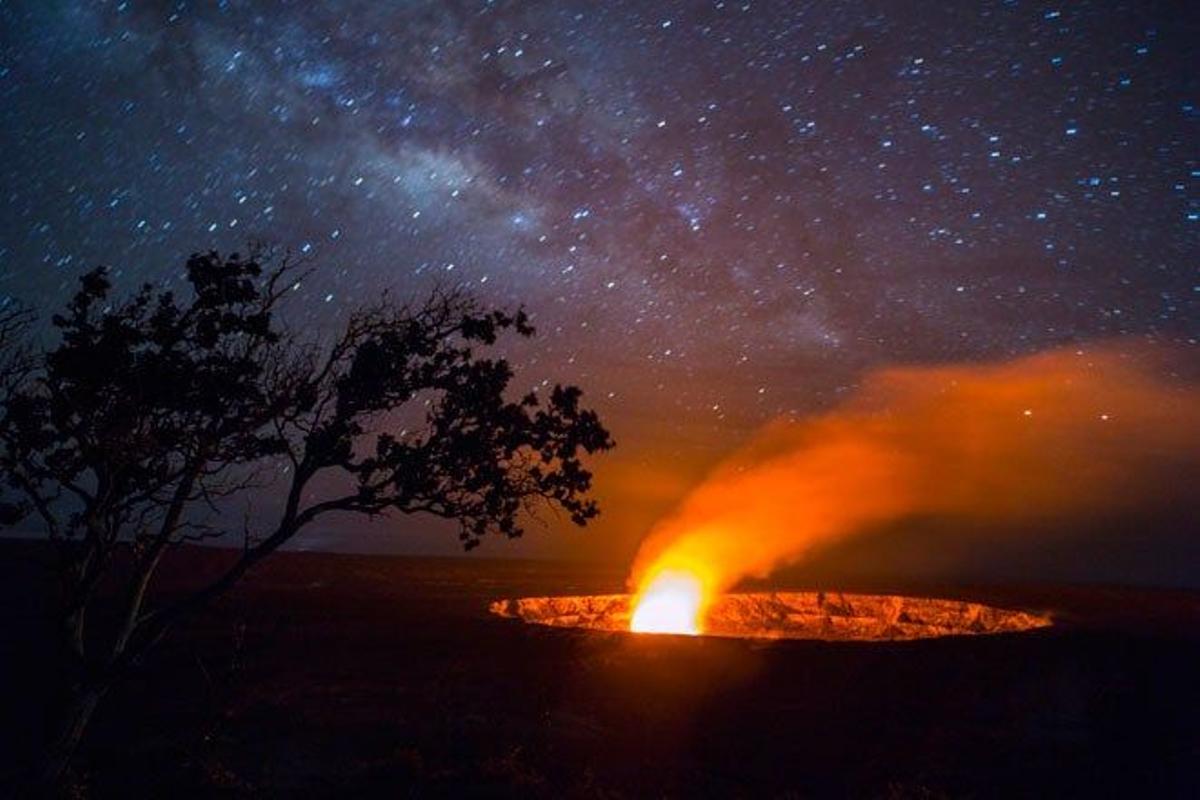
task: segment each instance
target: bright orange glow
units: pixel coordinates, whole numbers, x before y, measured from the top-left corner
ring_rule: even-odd
[[[716,468],[668,516],[657,523],[640,547],[628,581],[636,596],[632,630],[691,632],[717,627],[714,604],[748,578],[760,578],[867,531],[883,531],[896,538],[907,534],[898,524],[911,518],[961,522],[965,537],[982,526],[990,537],[1021,536],[1044,530],[1052,520],[1063,530],[1087,532],[1112,515],[1178,508],[1190,496],[1186,478],[1200,468],[1200,382],[1176,376],[1189,374],[1175,352],[1124,342],[1055,350],[1008,362],[894,368],[863,376],[860,390],[838,407],[810,418],[777,420]]]
[[[1021,632],[1049,626],[1054,621],[1046,614],[992,607],[968,601],[893,595],[879,595],[833,592],[761,592],[722,594],[701,603],[698,611],[692,603],[700,586],[691,575],[667,576],[653,587],[654,600],[648,597],[642,614],[650,617],[656,608],[664,608],[663,625],[634,630],[709,636],[771,639],[812,639],[834,641],[896,641],[949,636]],[[631,597],[624,594],[601,595],[529,597],[497,600],[489,606],[492,614],[536,624],[607,631],[629,630]]]
[[[638,594],[630,622],[630,629],[635,632],[698,635],[701,631],[700,617],[705,598],[702,582],[694,575],[684,572],[663,572],[658,575]]]

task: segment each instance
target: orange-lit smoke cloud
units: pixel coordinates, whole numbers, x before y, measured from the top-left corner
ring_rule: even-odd
[[[1170,502],[1200,471],[1200,390],[1191,378],[1170,373],[1187,354],[1118,341],[1088,348],[1053,350],[1011,362],[888,369],[868,375],[857,393],[833,412],[805,420],[772,423],[712,474],[649,533],[634,562],[630,584],[639,587],[666,570],[699,575],[709,594],[730,589],[742,578],[764,576],[821,548],[880,524],[919,515],[1031,524],[1060,519],[1065,523]]]

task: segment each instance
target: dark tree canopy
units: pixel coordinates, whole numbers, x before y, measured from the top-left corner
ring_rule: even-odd
[[[482,312],[465,295],[440,292],[418,310],[386,303],[354,314],[343,335],[314,371],[316,378],[304,387],[312,395],[293,423],[299,435],[284,438],[297,475],[335,468],[354,477],[354,491],[309,507],[304,513],[312,516],[336,510],[376,514],[387,511],[426,512],[461,522],[460,539],[470,549],[488,532],[518,537],[522,532],[522,512],[546,503],[566,510],[580,526],[597,514],[595,502],[586,498],[592,477],[582,466],[578,456],[607,449],[612,442],[594,412],[580,408],[578,387],[555,387],[546,399],[530,393],[514,402],[505,396],[514,373],[506,360],[479,358],[475,349],[492,344],[507,330],[528,338],[534,333],[524,313]],[[423,429],[369,433],[380,418],[416,400],[426,405]]]
[[[320,517],[337,512],[370,515],[421,512],[456,521],[463,546],[470,550],[489,534],[520,537],[528,519],[543,509],[561,509],[579,526],[598,514],[583,457],[613,447],[609,434],[572,385],[510,399],[513,371],[506,360],[483,355],[501,336],[534,336],[526,313],[488,309],[460,290],[436,290],[421,303],[403,304],[387,297],[352,314],[331,338],[304,338],[286,327],[285,301],[302,275],[285,259],[270,267],[260,258],[209,252],[187,260],[188,292],[179,294],[144,285],[130,297],[116,296],[106,269],[88,272],[63,312],[52,317],[52,345],[40,351],[19,344],[26,317],[16,312],[1,317],[0,475],[4,524],[39,520],[60,554],[64,641],[76,665],[76,717],[85,718],[121,667],[153,644],[172,624],[236,582],[247,570]],[[241,553],[228,571],[192,595],[158,607],[147,600],[153,574],[163,555],[183,542],[232,536]],[[133,563],[123,575],[121,623],[102,647],[84,633],[87,607],[118,556]],[[284,498],[276,518],[260,530],[229,524],[230,500],[271,491]],[[63,734],[67,755],[82,728]]]

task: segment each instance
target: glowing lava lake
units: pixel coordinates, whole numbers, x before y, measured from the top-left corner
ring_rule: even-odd
[[[1053,624],[1049,616],[1018,610],[1004,609],[969,601],[926,598],[901,595],[863,594],[823,591],[789,591],[722,594],[712,599],[701,615],[689,617],[694,608],[685,585],[656,598],[645,593],[638,597],[626,594],[538,597],[497,600],[489,609],[497,615],[536,624],[607,631],[686,634],[744,638],[891,641],[963,635],[1011,633],[1043,628]]]

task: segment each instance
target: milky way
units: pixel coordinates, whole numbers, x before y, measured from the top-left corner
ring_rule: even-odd
[[[47,2],[0,2],[0,292],[42,309],[61,300],[83,268],[107,262],[126,279],[177,285],[186,253],[266,239],[322,267],[301,290],[295,313],[319,329],[387,287],[406,295],[438,281],[463,282],[489,301],[526,304],[542,332],[535,349],[513,351],[523,381],[570,380],[582,383],[630,451],[720,450],[766,419],[825,407],[850,390],[864,370],[882,363],[980,359],[1123,334],[1194,345],[1200,332],[1200,192],[1198,18],[1188,4],[1125,3],[667,2]]]

